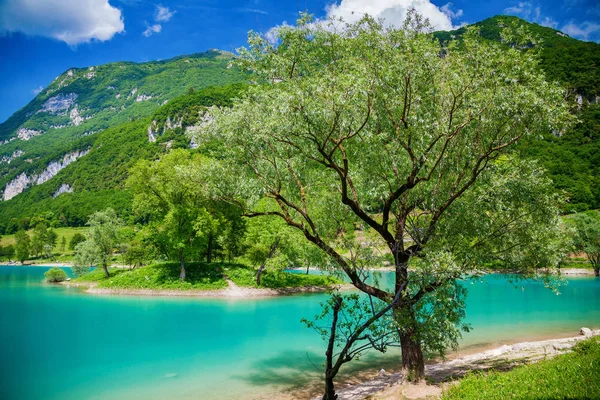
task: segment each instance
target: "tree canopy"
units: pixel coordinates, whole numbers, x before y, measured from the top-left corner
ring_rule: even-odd
[[[389,303],[397,292],[402,294],[395,308],[404,366],[416,380],[423,376],[423,345],[441,351],[458,338],[453,334],[430,336],[426,325],[429,301],[466,273],[475,271],[482,262],[500,262],[530,276],[540,267],[556,266],[561,257],[557,197],[536,163],[521,161],[509,150],[523,137],[562,130],[570,120],[562,88],[545,81],[535,51],[521,51],[531,40],[524,35],[503,34],[510,47],[480,39],[476,29],[468,29],[460,41],[440,46],[419,16],[411,15],[402,29],[387,28],[368,17],[351,26],[338,21],[316,23],[303,15],[296,27],[280,27],[275,44],[255,33],[249,35],[249,49],[241,49],[241,64],[255,73],[261,81],[230,109],[213,110],[214,121],[206,126],[202,134],[213,134],[226,142],[226,164],[238,178],[233,186],[222,181],[220,191],[244,208],[247,216],[276,215],[325,252],[359,290]],[[395,283],[392,291],[366,281],[359,271],[375,246],[365,246],[352,233],[356,228],[373,235],[380,248],[389,254],[395,270]],[[449,316],[449,325],[459,327],[460,313]],[[267,200],[267,210],[255,208]]]

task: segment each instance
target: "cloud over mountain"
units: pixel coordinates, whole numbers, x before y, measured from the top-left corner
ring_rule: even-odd
[[[0,32],[20,32],[27,35],[47,37],[62,41],[72,46],[94,40],[104,41],[109,40],[116,34],[124,31],[124,24],[122,15],[120,10],[110,5],[108,0],[6,0],[0,4]]]

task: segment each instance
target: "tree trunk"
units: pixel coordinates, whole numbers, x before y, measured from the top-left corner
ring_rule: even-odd
[[[333,377],[329,376],[329,374],[326,374],[325,381],[325,392],[322,398],[322,400],[336,400],[338,397],[336,393],[335,392],[334,386]]]
[[[207,263],[211,263],[212,259],[213,238],[213,237],[212,233],[211,235],[210,233],[208,239],[207,259]]]
[[[109,278],[110,277],[109,272],[107,267],[107,263],[103,263],[103,268],[105,275],[106,278]]]
[[[600,265],[598,266],[594,266],[594,273],[596,277],[600,277]]]
[[[186,278],[186,274],[184,262],[184,256],[183,249],[180,249],[179,253],[180,265],[180,278],[181,280],[185,280]]]
[[[410,331],[400,330],[400,341],[402,356],[402,364],[403,380],[414,382],[418,382],[425,378],[424,367],[424,360],[421,343],[416,334],[409,330]]]
[[[306,275],[310,274],[309,273],[310,264],[308,264],[306,270]]]

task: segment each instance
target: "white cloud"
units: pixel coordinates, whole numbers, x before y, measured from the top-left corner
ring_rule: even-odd
[[[42,85],[41,87],[40,85],[38,88],[32,90],[32,92],[36,95],[40,93],[43,89]]]
[[[168,7],[164,7],[159,5],[158,4],[156,14],[155,21],[160,22],[165,22],[169,21],[175,12],[176,11],[171,11]]]
[[[519,15],[528,18],[532,11],[532,4],[529,2],[519,2],[514,6],[512,6],[504,9],[504,12],[507,14]],[[539,7],[538,9],[538,14],[539,12]]]
[[[0,32],[21,32],[27,35],[47,37],[62,41],[72,46],[94,40],[105,41],[110,39],[117,33],[124,32],[124,24],[122,15],[120,10],[110,5],[108,0],[7,0],[0,3]]]
[[[463,16],[463,10],[461,9],[454,11],[450,8],[452,7],[452,3],[448,2],[450,3],[448,3],[441,7],[441,11],[451,19],[457,19]]]
[[[386,26],[400,27],[405,20],[408,10],[413,8],[421,15],[428,18],[433,27],[437,30],[450,30],[454,28],[452,21],[452,17],[448,15],[441,9],[433,4],[428,0],[341,0],[340,4],[335,3],[326,7],[327,17],[341,17],[346,22],[352,23],[357,21],[365,15],[363,14],[368,14],[373,17],[383,19]],[[462,10],[456,11],[462,15]],[[448,5],[447,10],[449,10],[450,5]]]
[[[159,24],[155,24],[153,25],[148,27],[143,33],[143,34],[145,37],[149,37],[154,34],[156,33],[160,33],[162,29],[162,26]]]
[[[563,26],[561,30],[565,33],[572,37],[584,40],[595,40],[597,41],[600,37],[600,24],[592,22],[586,21],[578,25],[573,22],[568,23],[567,25]]]
[[[162,31],[162,22],[168,22],[176,12],[176,11],[171,10],[167,7],[162,6],[157,4],[156,8],[156,12],[154,18],[155,23],[147,27],[147,29],[142,33],[145,37],[149,37]]]
[[[558,22],[554,20],[550,17],[546,17],[541,21],[539,23],[540,25],[556,29],[558,25]]]

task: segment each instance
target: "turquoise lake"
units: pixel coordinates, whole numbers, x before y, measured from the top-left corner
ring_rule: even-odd
[[[299,323],[302,317],[312,318],[318,312],[325,295],[317,294],[246,300],[109,296],[88,295],[76,288],[45,284],[42,276],[47,267],[0,267],[0,399],[244,399],[305,398],[312,394],[320,372],[313,366],[321,364],[324,345],[319,336]],[[569,278],[558,296],[538,283],[524,282],[516,288],[501,275],[488,275],[483,281],[469,285],[467,319],[475,329],[462,340],[463,351],[527,340],[576,335],[582,326],[600,330],[600,280],[593,277]],[[399,358],[399,352],[392,352],[384,358],[375,354],[357,363],[355,367],[371,366],[380,368]]]

